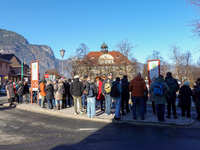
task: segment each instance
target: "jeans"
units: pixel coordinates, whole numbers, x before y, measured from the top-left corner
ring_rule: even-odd
[[[110,115],[111,107],[112,102],[112,98],[111,98],[110,94],[106,94],[105,97],[105,105],[106,109],[105,113],[108,115]]]
[[[59,100],[55,99],[55,103],[56,105],[59,104],[59,105],[62,104],[62,100]]]
[[[52,101],[52,99],[47,99],[48,104],[48,108],[51,109],[53,108]]]
[[[87,111],[88,117],[92,117],[92,118],[96,115],[96,111],[95,104],[96,106],[96,101],[95,97],[87,97]]]
[[[129,112],[129,104],[128,103],[129,99],[128,98],[124,98],[122,95],[121,104],[122,113],[124,113],[124,105],[126,105],[126,112]]]
[[[83,94],[82,97],[82,106],[87,106],[87,98],[85,94]]]
[[[41,102],[41,107],[44,108],[44,104],[46,96],[40,96],[42,97]]]
[[[81,96],[73,96],[74,104],[74,109],[76,113],[77,111],[77,99],[79,102],[79,108],[81,112],[82,110],[82,104],[81,99],[82,101]]]
[[[141,119],[145,118],[144,117],[144,97],[132,97],[133,105],[133,117],[136,118],[137,118],[136,110],[136,106],[138,102],[139,103],[141,114]]]
[[[70,99],[74,100],[73,99],[73,98],[71,94],[69,92],[68,94],[68,102],[69,108],[71,106]]]
[[[115,101],[116,110],[115,108],[115,117],[118,118],[120,117],[120,110],[121,102],[121,98],[118,99],[113,101]]]
[[[23,102],[23,96],[21,96],[23,95],[19,96],[19,102]]]
[[[52,99],[52,106],[55,107],[55,99]]]
[[[165,108],[165,104],[156,104],[157,112],[157,116],[159,121],[164,121],[164,116]]]
[[[62,103],[63,105],[62,106],[63,108],[67,108],[67,104],[66,97],[63,97]]]

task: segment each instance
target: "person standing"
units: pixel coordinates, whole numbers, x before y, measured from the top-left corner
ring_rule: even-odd
[[[65,79],[63,82],[63,84],[65,91],[63,95],[62,106],[62,108],[67,108],[67,84]]]
[[[70,77],[68,80],[67,86],[67,90],[66,93],[67,91],[68,101],[68,106],[71,107],[72,105],[71,104],[71,100],[70,102],[71,98],[73,101],[73,98],[70,92],[70,88],[71,84],[72,83]]]
[[[88,80],[88,76],[86,75],[85,74],[82,81],[81,81],[83,84],[84,91],[82,97],[82,104],[84,108],[85,110],[87,106],[87,98],[85,92],[86,84]]]
[[[24,85],[22,81],[19,81],[18,87],[17,94],[19,97],[19,102],[22,103],[23,101],[23,95],[24,89]]]
[[[88,117],[89,117],[93,118],[96,114],[95,106],[96,104],[96,99],[97,91],[95,83],[94,84],[95,79],[94,77],[91,81],[91,79],[92,78],[88,77],[88,82],[87,80],[85,87],[86,85],[85,90],[89,91],[86,93],[88,94],[85,94],[87,98],[87,113]]]
[[[102,86],[101,91],[105,98],[106,109],[105,113],[106,115],[110,115],[112,103],[112,99],[110,95],[112,82],[112,75],[113,74],[109,73],[107,79],[105,79]]]
[[[137,119],[136,108],[138,102],[140,106],[141,116],[141,120],[142,120],[146,119],[144,117],[144,93],[146,90],[147,89],[144,79],[142,78],[140,73],[138,73],[137,77],[134,78],[131,82],[129,86],[129,90],[132,91],[132,95],[133,107],[133,119],[137,120],[135,119]]]
[[[118,77],[116,77],[116,81],[114,81],[112,82],[111,91],[110,96],[111,94],[111,96],[115,102],[116,109],[115,110],[115,115],[114,119],[119,120],[121,119],[120,116],[121,99],[122,90],[121,86],[119,82],[120,82],[120,78]]]
[[[45,83],[46,85],[46,80],[43,80],[40,84],[40,88],[41,102],[41,108],[44,108],[44,105],[46,97],[46,91],[45,90],[46,86]]]
[[[154,93],[152,90],[150,93],[150,100],[152,103],[153,114],[155,115],[156,113],[156,109],[155,102]],[[150,87],[154,85],[156,77],[157,76],[153,76],[152,79],[152,83],[151,81]]]
[[[150,90],[149,90],[151,93],[154,92],[154,97],[156,105],[157,111],[157,117],[159,122],[165,121],[164,117],[165,107],[166,99],[165,95],[165,91],[168,92],[169,92],[169,88],[167,84],[165,82],[162,75],[159,75],[157,79],[156,77],[154,84],[151,84],[150,86]]]
[[[122,81],[121,79],[122,83],[121,85],[122,87],[122,92],[121,105],[122,115],[125,115],[124,108],[124,103],[126,106],[126,113],[129,113],[130,112],[129,108],[129,104],[128,104],[130,96],[129,91],[129,86],[130,82],[128,82],[127,75],[124,75]]]
[[[74,102],[74,106],[75,114],[78,114],[77,109],[77,100],[78,100],[80,112],[80,114],[85,114],[82,110],[82,106],[81,97],[83,93],[84,88],[83,87],[83,83],[79,81],[79,77],[80,76],[76,75],[74,77],[74,82],[71,84],[70,89],[70,93],[72,94]]]
[[[98,82],[97,83],[97,88],[98,88],[97,92],[98,90],[97,94],[98,92],[97,96],[97,100],[100,101],[100,105],[101,111],[105,111],[105,109],[103,109],[103,102],[105,98],[104,97],[102,93],[102,89],[103,81],[105,81],[101,78],[100,77]]]
[[[10,100],[10,104],[9,107],[12,107],[13,102],[15,98],[15,91],[12,80],[9,80],[8,84],[7,85],[7,89],[9,93]]]
[[[188,86],[190,86],[190,82],[189,81],[185,81],[184,84],[179,91],[180,97],[179,103],[182,110],[182,116],[185,116],[185,111],[187,111],[187,117],[190,118],[190,113],[191,101],[191,97],[193,94],[193,93],[190,87]]]
[[[8,82],[6,86],[5,85],[6,96],[7,94],[8,103],[10,103],[10,96],[8,88]]]
[[[63,95],[65,91],[64,90],[64,85],[61,78],[60,80],[59,78],[58,83],[55,88],[55,98],[56,106],[56,110],[60,110],[58,109],[62,110],[62,105]]]
[[[179,89],[180,88],[178,83],[177,80],[172,77],[172,73],[171,72],[167,72],[165,79],[165,81],[167,84],[170,90],[167,94],[166,96],[167,102],[168,115],[165,117],[170,118],[171,118],[171,107],[172,107],[174,118],[175,119],[177,119],[178,118],[176,112],[176,104],[175,106],[176,98],[176,93]]]
[[[47,83],[47,85],[45,89],[46,93],[46,97],[48,104],[48,108],[51,109],[53,108],[52,100],[54,97],[54,87],[51,81],[49,80]]]
[[[197,115],[198,115],[196,119],[199,120],[200,120],[200,78],[198,78],[196,82],[196,89],[194,89],[194,91],[195,103],[196,109]]]

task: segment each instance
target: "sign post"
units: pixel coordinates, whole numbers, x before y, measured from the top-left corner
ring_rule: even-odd
[[[148,66],[148,75],[149,87],[150,89],[150,84],[152,81],[153,76],[158,77],[160,74],[160,60],[158,59],[154,59],[152,60],[148,60],[147,64]]]
[[[37,60],[33,61],[31,63],[31,104],[33,104],[33,91],[38,91],[39,81],[39,61]],[[37,103],[38,105],[39,103],[39,99]],[[39,98],[39,93],[37,94],[38,96]]]
[[[23,60],[21,63],[21,82],[23,78]]]

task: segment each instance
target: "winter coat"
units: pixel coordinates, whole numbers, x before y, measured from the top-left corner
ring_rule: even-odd
[[[102,88],[103,82],[102,81],[98,81],[98,89],[97,100],[98,100],[104,99],[104,97],[102,93]]]
[[[152,83],[149,90],[151,93],[154,92],[154,84],[157,83],[163,83],[163,88],[164,88],[163,95],[162,96],[158,96],[154,95],[155,103],[158,104],[164,104],[168,101],[166,101],[165,92],[164,91],[169,92],[169,88],[167,84],[165,83],[163,78],[158,78],[160,77],[156,78],[155,82],[153,85]]]
[[[197,87],[199,88],[194,90],[197,96],[195,103],[197,108],[200,108],[200,86]]]
[[[57,85],[57,83],[55,83],[54,85],[53,83],[54,91],[54,99],[55,97],[55,92],[56,94],[55,89]]]
[[[23,90],[24,95],[29,93],[29,88],[27,84],[25,84],[24,87],[24,92]]]
[[[42,96],[46,96],[46,91],[44,90],[46,87],[46,86],[42,81],[40,84],[40,92],[41,90],[40,95]]]
[[[84,90],[83,83],[78,80],[80,79],[77,78],[73,80],[75,81],[73,82],[72,83],[70,87],[70,91],[71,95],[76,96],[82,96]]]
[[[15,90],[15,94],[17,94],[16,86],[14,85],[13,85]]]
[[[111,90],[113,86],[118,86],[119,93],[120,93],[118,97],[111,97],[115,100],[117,100],[122,97],[121,93],[122,95],[122,90],[121,86],[118,81],[113,81],[112,83]]]
[[[10,96],[9,91],[7,87],[7,86],[6,84],[5,90],[7,95],[8,101],[10,98]]]
[[[62,95],[59,91],[62,85],[63,86],[65,85],[61,82],[60,82],[56,85],[55,90],[55,99],[58,100],[63,100],[63,93]]]
[[[97,93],[97,91],[95,83],[92,81],[87,81],[85,86],[86,88],[90,88],[91,87],[93,91],[94,95],[93,97],[96,97]],[[92,97],[88,96],[86,97],[90,98]]]
[[[147,87],[145,83],[144,79],[138,76],[134,78],[131,82],[129,86],[129,90],[132,92],[132,96],[135,97],[144,97],[144,92],[146,91]]]
[[[86,85],[87,81],[88,80],[84,79],[81,81],[83,84],[84,90],[86,87]]]
[[[121,88],[122,86],[122,99],[125,100],[129,100],[130,96],[130,95],[129,91],[130,93],[129,88],[130,82],[128,82],[128,80],[124,78],[120,81],[122,81]]]
[[[15,98],[15,90],[13,84],[13,82],[8,82],[7,87],[9,94],[10,98]]]
[[[24,91],[24,84],[23,83],[19,83],[18,85],[18,89],[17,92],[18,96],[22,96]]]
[[[183,85],[180,90],[179,92],[180,96],[179,103],[181,108],[183,106],[190,107],[191,105],[191,97],[193,93],[190,87],[185,85]]]
[[[45,89],[46,93],[46,99],[54,99],[54,88],[53,84],[48,84],[50,85],[47,85]]]
[[[105,89],[105,85],[109,79],[109,83],[111,87],[112,83],[112,80],[108,78],[106,79],[105,79],[101,88],[101,89],[102,94],[106,95],[104,94],[108,94],[110,93],[106,93]]]
[[[67,87],[66,94],[70,94],[70,87],[72,82],[67,82]]]
[[[67,96],[67,92],[68,94],[67,89],[67,83],[64,82],[63,84],[65,89],[65,91],[63,95],[63,98],[66,98]]]

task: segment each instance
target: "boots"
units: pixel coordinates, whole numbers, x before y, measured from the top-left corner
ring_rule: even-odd
[[[59,110],[59,106],[60,105],[56,104],[56,110]]]
[[[62,103],[60,103],[60,110],[62,110]]]

